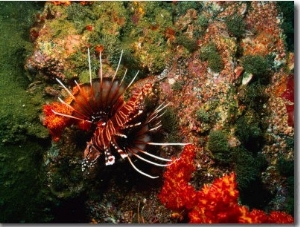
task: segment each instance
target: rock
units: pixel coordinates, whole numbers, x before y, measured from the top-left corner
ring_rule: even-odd
[[[247,85],[251,80],[253,78],[253,74],[248,72],[244,72],[243,74],[242,83],[243,85]]]

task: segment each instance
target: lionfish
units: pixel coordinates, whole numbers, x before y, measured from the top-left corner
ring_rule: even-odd
[[[139,72],[137,72],[129,84],[126,87],[123,82],[127,72],[127,68],[121,80],[117,79],[116,76],[122,59],[123,49],[121,52],[117,67],[114,73],[111,77],[104,77],[102,70],[102,52],[99,53],[99,65],[98,78],[92,78],[90,51],[88,48],[89,83],[78,84],[75,80],[77,88],[77,92],[73,93],[56,77],[57,82],[64,88],[72,100],[68,103],[58,98],[61,103],[72,109],[72,114],[69,115],[51,110],[54,114],[69,118],[75,119],[90,124],[94,126],[94,132],[84,151],[82,166],[83,171],[87,168],[93,167],[100,156],[104,154],[106,166],[115,164],[115,157],[112,152],[118,152],[122,159],[127,159],[133,168],[141,174],[150,178],[156,178],[159,176],[153,176],[146,173],[137,168],[132,161],[132,157],[135,157],[150,164],[163,167],[169,165],[171,160],[154,155],[146,150],[147,145],[162,146],[176,145],[183,146],[187,143],[159,143],[151,141],[151,135],[156,132],[161,128],[161,116],[163,115],[168,104],[161,104],[150,113],[145,107],[145,99],[152,89],[153,83],[146,83],[140,88],[133,91],[130,98],[125,103],[124,94],[130,87],[136,78]],[[160,160],[160,163],[153,160]]]

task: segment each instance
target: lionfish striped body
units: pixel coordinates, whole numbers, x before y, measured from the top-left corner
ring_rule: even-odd
[[[94,132],[84,151],[84,158],[82,162],[82,168],[83,170],[94,165],[99,157],[104,153],[105,159],[105,165],[113,165],[116,159],[112,153],[116,151],[123,159],[127,159],[135,170],[144,175],[151,178],[155,178],[158,176],[152,176],[143,172],[136,167],[131,160],[132,155],[144,161],[157,166],[165,166],[169,164],[161,164],[154,161],[148,160],[145,156],[162,161],[167,163],[172,160],[160,157],[147,152],[146,145],[187,145],[184,143],[157,143],[151,142],[151,134],[156,132],[161,126],[161,122],[160,117],[162,116],[167,105],[161,104],[154,111],[149,113],[145,111],[145,99],[152,90],[153,83],[145,83],[142,87],[135,90],[127,102],[124,101],[124,93],[131,85],[138,74],[138,72],[126,88],[123,83],[126,73],[126,71],[121,81],[117,80],[116,77],[122,57],[122,51],[117,68],[114,75],[111,78],[103,77],[102,72],[102,67],[101,52],[99,58],[100,64],[99,75],[99,79],[92,79],[91,65],[90,60],[90,54],[88,49],[88,58],[90,77],[90,82],[79,85],[76,81],[77,91],[72,93],[59,79],[58,81],[73,99],[69,104],[58,98],[62,103],[72,109],[72,114],[69,115],[53,111],[57,115],[74,119],[94,126]]]

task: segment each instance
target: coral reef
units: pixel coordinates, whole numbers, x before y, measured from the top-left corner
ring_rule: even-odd
[[[287,213],[276,211],[272,211],[268,214],[267,214],[261,210],[254,209],[250,211],[246,206],[239,205],[238,200],[239,193],[237,189],[236,177],[234,173],[231,173],[224,176],[213,181],[211,185],[205,184],[202,189],[197,191],[189,182],[192,176],[193,171],[196,169],[194,164],[195,148],[193,145],[186,145],[178,159],[174,159],[172,164],[168,167],[164,174],[164,183],[161,191],[158,196],[163,204],[168,208],[177,212],[183,210],[187,211],[190,223],[293,223],[294,221],[293,217]]]
[[[72,112],[71,108],[69,108],[62,104],[57,102],[53,102],[55,103],[44,105],[43,107],[43,111],[45,115],[45,119],[44,119],[43,123],[48,129],[54,141],[58,141],[60,137],[62,132],[70,123],[70,120],[71,119],[56,115],[53,111],[55,111],[64,114],[71,114]]]
[[[0,204],[4,210],[0,222],[62,222],[123,223],[233,222],[259,223],[264,222],[288,222],[292,220],[284,211],[293,216],[294,192],[294,105],[294,31],[294,2],[179,2],[90,2],[57,1],[42,3],[21,3],[17,5],[1,3],[1,69],[0,151],[2,192]],[[179,158],[167,168],[164,178],[148,181],[133,171],[127,163],[117,158],[118,165],[111,167],[98,166],[87,174],[81,172],[80,165],[83,151],[92,136],[88,125],[79,123],[71,127],[72,121],[53,114],[50,108],[66,114],[70,113],[67,107],[57,103],[57,97],[69,96],[54,79],[58,78],[69,88],[76,87],[75,80],[80,84],[89,82],[89,71],[87,57],[88,47],[91,54],[92,77],[97,78],[100,51],[102,55],[104,77],[111,77],[118,64],[120,50],[124,52],[117,79],[128,69],[124,84],[129,84],[137,71],[136,86],[126,92],[123,98],[127,101],[131,93],[149,81],[154,84],[151,95],[146,101],[148,110],[154,109],[155,104],[168,103],[159,132],[155,137],[161,142],[187,142],[193,144],[186,147]],[[170,146],[158,148],[151,146],[151,153],[165,158],[179,157],[181,149]],[[133,160],[139,169],[162,177],[164,169]],[[22,190],[26,192],[23,200],[19,201]],[[31,192],[23,189],[31,186],[35,188]],[[222,203],[221,196],[226,198],[227,204]],[[170,173],[169,168],[176,170]]]
[[[161,192],[158,196],[163,204],[170,209],[176,210],[180,210],[184,208],[191,209],[195,205],[196,199],[196,191],[193,186],[188,184],[191,178],[192,174],[195,170],[195,166],[193,164],[193,160],[195,156],[195,149],[193,145],[187,145],[182,152],[180,158],[176,160],[174,159],[171,165],[164,174],[164,178],[165,180]]]

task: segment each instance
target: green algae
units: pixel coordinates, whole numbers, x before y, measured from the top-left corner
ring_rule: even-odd
[[[213,156],[213,158],[223,163],[228,163],[230,160],[231,155],[228,143],[228,136],[225,131],[219,130],[212,130],[209,135],[207,144],[208,148],[211,152]]]
[[[242,57],[241,62],[246,72],[249,72],[255,74],[253,75],[262,76],[266,76],[268,68],[268,65],[266,60],[263,56],[257,55],[249,55]]]
[[[195,115],[197,121],[201,123],[201,128],[200,126],[199,132],[200,134],[204,134],[208,133],[216,122],[219,117],[219,113],[217,110],[218,104],[219,103],[214,100],[210,100],[204,104],[198,109],[196,110]]]
[[[265,170],[267,166],[265,158],[262,154],[254,155],[246,149],[242,147],[237,147],[233,149],[232,154],[233,161],[235,164],[235,170],[237,177],[237,181],[240,194],[240,199],[242,203],[252,208],[257,208],[261,209],[267,205],[271,200],[273,196],[265,187],[262,182],[261,176],[261,172]]]
[[[29,94],[26,89],[30,82],[27,78],[23,68],[24,60],[27,53],[28,41],[24,40],[24,31],[19,28],[20,25],[12,24],[8,21],[2,21],[1,26],[2,34],[0,39],[1,49],[0,54],[1,60],[0,83],[0,93],[1,97],[0,104],[1,107],[0,114],[1,143],[8,143],[23,142],[29,134],[31,136],[39,135],[40,138],[44,138],[48,136],[45,129],[40,123],[38,116],[40,111],[40,107],[43,102],[41,94]],[[23,27],[29,25],[24,22]]]
[[[168,133],[165,139],[169,142],[175,142],[179,140],[178,129],[179,127],[178,122],[178,118],[176,114],[176,110],[174,108],[168,107],[167,106],[165,114],[162,117],[162,125],[164,130]]]
[[[259,116],[256,112],[249,110],[246,114],[240,117],[236,122],[236,129],[235,133],[236,135],[243,144],[245,148],[252,152],[256,153],[260,150],[263,145],[264,141],[263,136],[263,130],[262,126],[261,121],[259,118]],[[255,141],[255,143],[252,142]]]
[[[95,17],[91,10],[87,7],[77,3],[73,4],[72,4],[66,9],[67,15],[67,20],[70,20],[81,23],[80,22],[85,20],[85,19],[89,18],[93,20],[95,19]]]
[[[44,222],[51,219],[51,215],[45,210],[45,199],[43,195],[42,184],[44,183],[42,173],[43,173],[41,164],[43,149],[42,147],[34,142],[27,142],[18,146],[12,145],[0,146],[0,179],[1,183],[0,190],[0,223],[6,223],[11,222],[15,223],[22,222]]]
[[[126,23],[126,17],[128,13],[126,11],[122,2],[95,2],[93,3],[92,12],[91,16],[92,15],[96,18],[93,22],[92,24],[99,39],[103,34],[110,36],[114,37],[119,35],[121,30]],[[85,24],[87,25],[89,21],[86,21]],[[95,41],[99,42],[99,40]]]
[[[43,148],[40,143],[48,144],[44,139],[48,137],[48,132],[41,124],[39,118],[43,101],[41,91],[30,92],[26,90],[30,82],[24,70],[24,62],[25,58],[28,54],[29,49],[32,45],[28,41],[29,37],[28,33],[32,20],[34,12],[41,7],[40,3],[16,2],[1,2],[0,25],[0,57],[1,61],[0,80],[0,139],[0,180],[1,184],[0,189],[0,223],[15,222],[43,222],[51,220],[51,216],[44,206],[45,198],[43,198],[44,189],[43,191],[42,160]]]
[[[44,161],[48,179],[48,185],[52,195],[53,196],[60,199],[75,198],[81,194],[84,190],[84,183],[83,176],[80,163],[82,158],[82,153],[83,147],[79,147],[75,145],[77,143],[74,141],[72,146],[65,142],[66,138],[74,140],[79,140],[76,136],[77,131],[73,133],[70,133],[65,136],[57,143],[53,142],[49,150],[45,152]]]
[[[136,8],[136,11],[137,12],[133,12],[129,17],[127,26],[124,29],[124,43],[138,60],[142,66],[145,65],[143,68],[147,67],[147,70],[152,73],[156,73],[161,72],[164,68],[167,55],[169,53],[169,49],[165,39],[164,34],[165,30],[169,27],[173,27],[172,20],[172,15],[166,10],[161,7],[160,6],[159,2],[140,2],[138,6],[132,6]],[[145,13],[147,17],[142,14],[141,12],[140,19],[136,21],[132,19],[140,14],[135,13],[140,11],[139,10]],[[140,49],[135,47],[131,43],[135,43],[138,45],[142,45]]]
[[[227,28],[230,34],[238,38],[240,38],[244,35],[246,26],[244,20],[243,21],[243,16],[237,15],[233,15],[235,16],[230,16],[226,18],[225,17],[225,22],[227,26]]]
[[[283,18],[283,22],[281,24],[281,28],[283,29],[285,36],[285,40],[286,46],[288,51],[294,52],[294,8],[295,10],[294,2],[292,1],[278,1],[280,2],[276,2],[278,9],[282,14]]]
[[[184,81],[177,81],[172,85],[172,89],[175,91],[181,91],[184,85]]]
[[[222,61],[222,59],[219,53],[215,44],[211,42],[206,45],[203,46],[200,51],[201,54],[200,57],[202,61],[208,61],[208,67],[212,69],[215,72],[219,72],[223,69],[224,65]]]
[[[198,49],[198,43],[196,39],[192,39],[186,36],[186,35],[183,35],[179,36],[176,40],[176,41],[178,44],[183,46],[184,47],[191,53]]]
[[[206,111],[205,110],[200,108],[200,110],[199,108],[196,112],[196,116],[197,120],[202,122],[209,123],[210,121],[210,114]]]

